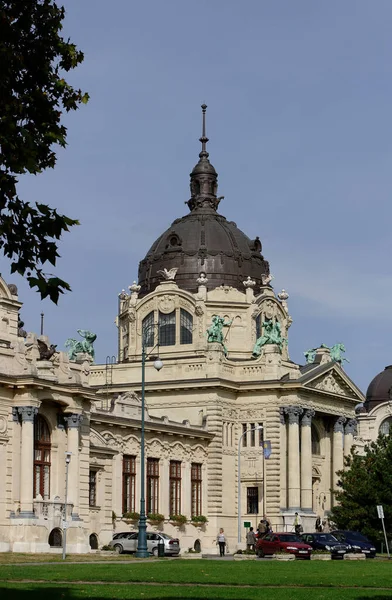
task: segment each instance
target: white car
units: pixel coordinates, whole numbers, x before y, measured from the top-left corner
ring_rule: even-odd
[[[180,549],[179,540],[164,533],[156,532],[147,532],[147,548],[148,552],[155,556],[158,556],[158,544],[159,540],[163,540],[164,543],[165,555],[179,555]],[[116,552],[120,554],[124,552],[136,552],[138,541],[138,532],[122,532],[115,535],[109,544]]]

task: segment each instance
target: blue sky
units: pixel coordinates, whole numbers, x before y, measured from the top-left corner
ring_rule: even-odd
[[[290,293],[289,306],[294,322],[290,330],[289,349],[292,360],[303,362],[303,351],[321,343],[344,342],[350,363],[345,370],[363,390],[375,374],[392,362],[391,265],[392,248],[391,167],[392,141],[391,105],[392,3],[388,0],[330,0],[318,3],[313,0],[200,0],[196,3],[183,0],[82,0],[64,0],[67,13],[64,31],[85,53],[85,62],[68,79],[91,95],[90,103],[67,117],[68,149],[58,152],[58,165],[53,171],[20,180],[20,194],[25,200],[46,202],[82,223],[63,239],[56,273],[71,283],[73,292],[61,298],[57,308],[8,273],[9,265],[3,260],[3,277],[18,284],[26,329],[39,332],[41,310],[45,313],[45,331],[61,349],[66,338],[75,336],[77,327],[97,331],[97,360],[103,363],[107,355],[117,354],[115,321],[118,292],[137,278],[138,263],[156,237],[176,218],[187,213],[189,174],[198,157],[201,122],[200,104],[206,102],[210,159],[219,173],[220,211],[251,237],[260,236],[265,258],[270,261],[276,292],[283,287]]]

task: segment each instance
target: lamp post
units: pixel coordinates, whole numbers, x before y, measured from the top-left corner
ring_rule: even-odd
[[[67,511],[68,489],[68,476],[69,466],[71,459],[72,453],[67,451],[66,450],[65,467],[66,467],[65,474],[65,495],[64,502],[63,525],[63,542],[62,559],[65,560],[66,556],[66,546],[67,524]]]
[[[138,544],[135,556],[139,558],[148,558],[149,554],[147,547],[147,537],[146,532],[147,526],[146,522],[147,518],[145,510],[145,373],[147,352],[146,351],[146,344],[151,330],[155,330],[159,325],[155,324],[142,330],[142,363],[141,386],[141,409],[142,413],[141,418],[141,481],[140,504],[140,515],[138,525]],[[162,369],[163,364],[159,357],[154,362],[154,368],[158,371]],[[158,344],[155,344],[150,352],[152,352]]]
[[[255,427],[252,427],[248,429],[241,434],[239,438],[238,447],[238,538],[237,540],[239,545],[241,542],[241,454],[240,454],[242,438],[249,432],[254,431],[258,431],[263,430],[263,426],[259,426]],[[263,478],[265,475],[263,472]]]

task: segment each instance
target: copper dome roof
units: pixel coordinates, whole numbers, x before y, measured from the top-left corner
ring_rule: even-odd
[[[256,281],[256,293],[262,282],[262,275],[269,275],[269,263],[265,261],[261,253],[262,246],[258,236],[253,241],[241,231],[234,222],[228,220],[216,211],[222,198],[217,197],[218,175],[210,162],[206,146],[208,139],[205,134],[205,113],[206,105],[202,105],[203,119],[202,149],[199,155],[199,161],[190,175],[191,198],[188,202],[190,214],[175,220],[172,224],[153,244],[139,265],[139,283],[141,287],[140,296],[153,291],[163,278],[157,272],[164,269],[178,268],[175,280],[179,287],[196,293],[198,285],[196,280],[203,271],[208,279],[208,288],[212,289],[221,285],[227,285],[243,290],[243,281],[249,276]]]
[[[389,365],[372,380],[367,390],[364,406],[365,410],[370,411],[379,404],[383,402],[390,401],[392,398],[392,365]]]

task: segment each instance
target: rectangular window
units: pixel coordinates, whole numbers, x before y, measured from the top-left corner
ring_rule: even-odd
[[[263,446],[264,436],[264,430],[263,423],[260,423],[258,424],[261,429],[260,428],[258,432],[259,434],[259,446],[261,447]]]
[[[198,516],[202,515],[202,464],[196,463],[192,463],[191,468],[191,512],[192,512],[191,516]]]
[[[169,483],[170,491],[170,501],[169,512],[170,516],[173,515],[177,515],[181,514],[181,461],[170,461],[170,479]]]
[[[153,458],[147,458],[147,482],[146,505],[146,510],[147,514],[154,513],[159,513],[159,459]]]
[[[159,312],[159,346],[166,346],[175,345],[176,339],[176,314],[174,310],[171,314],[166,314]]]
[[[130,512],[135,512],[135,489],[136,467],[136,458],[132,456],[123,455],[123,499],[122,506],[123,514]]]
[[[146,347],[154,347],[154,311],[152,311],[143,319],[142,324],[142,330],[143,340]]]
[[[90,470],[89,475],[89,505],[90,507],[94,507],[98,504],[96,502],[97,500],[97,472],[95,471]]]
[[[242,426],[242,447],[247,447],[247,430],[248,428],[246,423],[243,423]]]
[[[260,338],[262,334],[261,329],[262,329],[261,318],[261,314],[258,314],[256,318],[256,340]]]
[[[253,447],[255,447],[255,436],[256,432],[255,429],[256,425],[257,424],[253,423],[251,425],[252,430],[251,428],[250,437],[251,435],[250,445]]]
[[[259,503],[258,492],[258,487],[248,487],[247,490],[247,514],[258,514],[258,507]]]
[[[180,344],[192,344],[193,323],[193,319],[192,315],[185,310],[181,308],[180,311]]]

